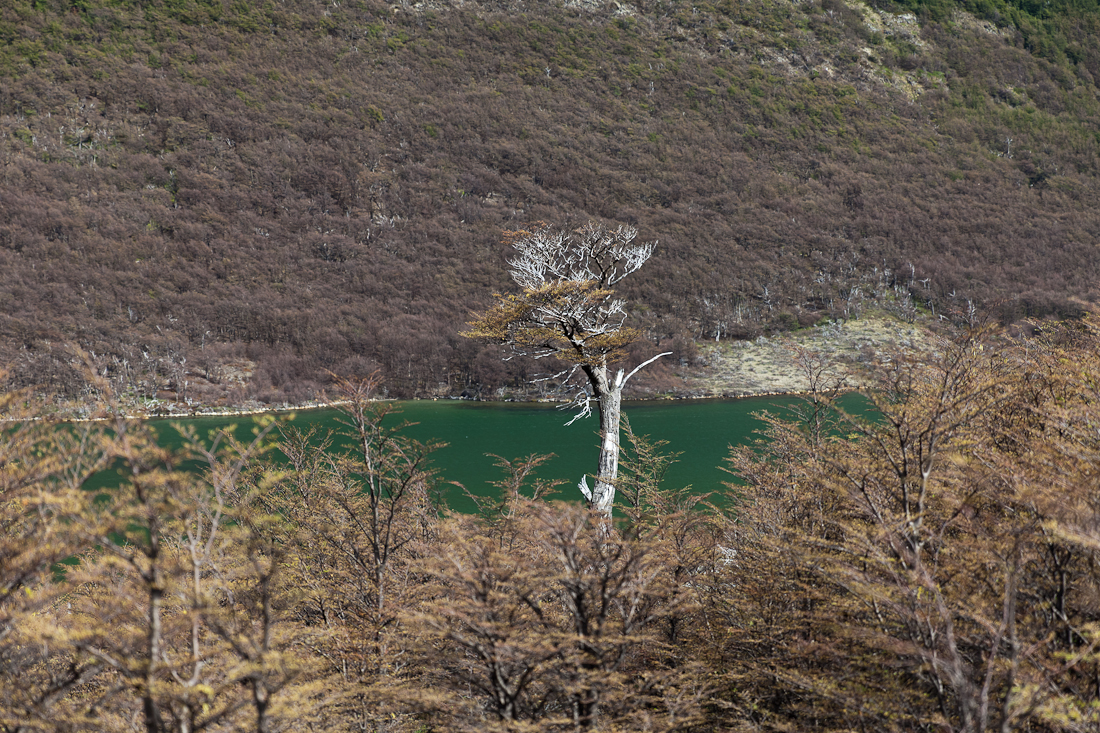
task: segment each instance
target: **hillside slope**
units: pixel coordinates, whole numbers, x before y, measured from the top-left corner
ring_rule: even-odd
[[[957,318],[985,308],[1008,324],[1026,316],[1073,313],[1096,297],[1100,219],[1100,54],[1096,8],[1002,2],[850,5],[839,2],[471,2],[404,4],[287,0],[260,5],[213,0],[13,0],[0,13],[0,356],[17,384],[46,383],[74,394],[84,388],[66,344],[77,343],[118,391],[140,399],[160,392],[203,400],[303,401],[325,386],[328,373],[355,374],[382,368],[392,394],[407,396],[493,390],[526,379],[533,364],[501,365],[494,350],[456,335],[469,314],[508,286],[501,232],[543,221],[570,224],[596,218],[635,225],[644,239],[660,239],[658,253],[626,288],[647,341],[636,348],[639,357],[664,344],[689,361],[697,338],[751,337],[831,318],[855,317],[869,300],[909,318],[919,308]],[[639,386],[658,390],[669,373],[665,364]]]

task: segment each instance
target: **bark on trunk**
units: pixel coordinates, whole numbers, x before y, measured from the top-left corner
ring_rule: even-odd
[[[619,439],[621,412],[621,389],[614,388],[599,400],[600,426],[600,450],[597,477],[592,499],[592,507],[607,516],[611,517],[615,491],[619,454]]]
[[[159,733],[165,729],[154,694],[155,673],[161,652],[162,620],[161,616],[163,597],[159,570],[154,566],[150,579],[151,585],[149,589],[149,627],[147,633],[149,651],[142,693],[146,733]],[[155,564],[156,558],[155,551],[152,556]]]
[[[599,511],[609,519],[612,515],[620,447],[619,441],[620,431],[622,391],[627,381],[643,367],[672,352],[664,352],[647,360],[625,375],[623,370],[618,370],[613,378],[609,378],[607,367],[583,367],[592,387],[599,407],[601,441],[596,484],[592,491],[589,506]],[[582,492],[587,489],[582,478]]]
[[[612,515],[619,456],[619,438],[621,414],[621,400],[623,381],[623,371],[619,371],[612,380],[608,378],[607,372],[604,368],[589,375],[596,395],[600,419],[600,451],[595,485],[590,503],[591,507],[608,517]]]

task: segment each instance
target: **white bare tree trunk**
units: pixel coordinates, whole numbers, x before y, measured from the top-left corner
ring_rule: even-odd
[[[606,369],[601,369],[599,384],[597,388],[597,398],[600,420],[600,449],[596,481],[590,503],[591,507],[608,517],[612,514],[618,465],[623,371],[618,371],[613,383],[607,379]]]
[[[590,495],[586,492],[586,484],[583,478],[580,486],[589,502],[590,507],[597,510],[610,519],[612,515],[618,466],[622,392],[626,382],[644,367],[671,352],[664,352],[647,360],[625,375],[623,370],[618,370],[613,379],[609,379],[607,366],[584,367],[595,394],[600,414],[600,452],[595,486]]]

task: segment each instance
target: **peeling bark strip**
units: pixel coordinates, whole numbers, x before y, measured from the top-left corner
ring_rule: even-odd
[[[595,488],[590,491],[585,478],[577,485],[591,507],[611,516],[618,465],[622,388],[640,369],[671,351],[652,357],[626,374],[620,368],[612,378],[611,365],[625,357],[627,346],[639,336],[636,330],[625,326],[625,302],[615,297],[612,286],[641,267],[652,255],[657,243],[633,244],[638,231],[625,225],[614,229],[592,222],[571,232],[546,226],[530,231],[505,232],[505,238],[519,253],[509,261],[511,277],[524,289],[517,295],[498,295],[495,307],[475,316],[464,336],[509,347],[508,359],[517,354],[539,359],[550,357],[564,363],[565,368],[547,379],[561,379],[562,389],[571,395],[578,412],[573,421],[591,414],[591,400],[596,400],[600,417],[600,450]]]

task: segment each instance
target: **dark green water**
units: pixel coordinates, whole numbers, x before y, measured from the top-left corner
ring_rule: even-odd
[[[408,435],[424,442],[432,438],[448,444],[432,456],[443,480],[459,483],[472,493],[484,495],[493,489],[488,483],[504,476],[488,453],[512,459],[536,453],[553,453],[556,457],[542,466],[536,476],[546,479],[564,479],[561,498],[579,498],[576,486],[582,475],[595,471],[598,449],[598,418],[594,415],[565,427],[572,414],[547,405],[519,403],[485,403],[458,401],[414,401],[397,403],[401,418],[415,424],[405,429]],[[664,451],[681,454],[666,476],[667,488],[690,486],[699,491],[724,491],[723,482],[732,478],[720,468],[730,446],[750,442],[761,425],[751,414],[765,409],[776,413],[799,398],[793,397],[768,397],[731,400],[626,402],[623,411],[637,434],[669,442]],[[297,412],[291,424],[301,429],[314,424],[323,429],[338,429],[341,415],[336,409]],[[250,418],[199,418],[183,421],[203,434],[231,423],[238,425],[238,435],[245,438],[252,425]],[[471,508],[461,489],[448,491],[448,501],[455,510]],[[169,421],[156,421],[152,423],[169,442],[174,431],[168,430]]]

